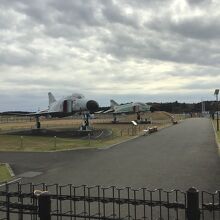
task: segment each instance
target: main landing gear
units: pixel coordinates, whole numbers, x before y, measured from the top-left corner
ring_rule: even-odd
[[[39,129],[41,128],[41,125],[39,117],[36,117],[36,128]]]
[[[140,112],[137,112],[137,121],[140,121],[141,119],[141,117]]]

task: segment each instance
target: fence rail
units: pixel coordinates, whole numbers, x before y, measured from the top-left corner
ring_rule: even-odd
[[[55,219],[59,220],[66,219],[98,219],[113,220],[132,219],[136,220],[141,219],[147,220],[148,219],[168,220],[172,219],[179,220],[185,219],[192,220],[216,220],[220,219],[220,191],[213,193],[206,192],[204,191],[200,192],[194,188],[190,188],[186,193],[179,190],[166,191],[162,189],[150,190],[146,188],[135,189],[130,187],[121,188],[113,186],[108,187],[96,186],[89,187],[85,185],[75,186],[71,184],[65,185],[51,184],[53,185],[27,183],[27,184],[16,182],[9,184],[4,184],[0,186],[0,220],[12,220],[16,219],[23,220],[29,219],[38,220],[48,220]]]

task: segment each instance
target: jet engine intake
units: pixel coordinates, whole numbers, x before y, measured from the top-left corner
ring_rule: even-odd
[[[91,112],[89,113],[93,113],[99,109],[99,106],[97,102],[93,100],[89,100],[86,104],[87,109]]]

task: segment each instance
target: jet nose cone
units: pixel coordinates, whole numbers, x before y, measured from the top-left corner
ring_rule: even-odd
[[[86,105],[87,109],[91,112],[94,112],[98,110],[99,106],[97,102],[93,100],[89,100]]]

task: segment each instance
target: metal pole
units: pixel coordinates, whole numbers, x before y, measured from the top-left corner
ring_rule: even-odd
[[[23,148],[23,136],[21,136],[20,139],[20,148]]]
[[[217,107],[217,131],[219,131],[219,121],[218,108],[218,94],[216,95]]]
[[[200,216],[199,201],[199,191],[192,187],[193,188],[190,188],[187,192],[187,220],[200,220]]]
[[[57,141],[56,136],[54,136],[54,147],[56,150]]]
[[[51,214],[50,216],[51,208],[51,200],[50,196],[48,192],[41,192],[43,193],[38,196],[38,212],[40,219],[41,220],[51,220]]]

